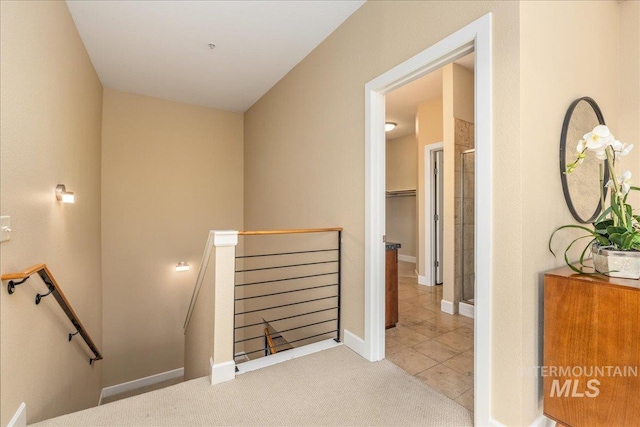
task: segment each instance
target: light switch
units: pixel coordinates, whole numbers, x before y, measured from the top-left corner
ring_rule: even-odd
[[[10,240],[10,235],[11,231],[10,224],[10,216],[1,216],[0,219],[0,225],[1,229],[0,242],[4,242]]]

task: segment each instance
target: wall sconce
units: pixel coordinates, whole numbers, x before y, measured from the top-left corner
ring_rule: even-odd
[[[64,184],[58,184],[55,191],[56,193],[56,198],[58,201],[62,201],[64,203],[74,203],[75,201],[75,197],[73,192],[67,192]]]
[[[190,270],[190,265],[184,261],[180,261],[176,266],[176,271],[179,272],[186,271]]]

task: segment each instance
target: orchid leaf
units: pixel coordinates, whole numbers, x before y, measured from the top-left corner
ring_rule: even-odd
[[[555,256],[555,252],[553,250],[551,246],[553,238],[557,232],[563,229],[572,228],[574,228],[586,231],[589,235],[597,238],[598,236],[594,231],[589,229],[589,228],[582,226],[576,225],[570,224],[572,225],[565,225],[558,228],[552,233],[548,242],[548,248],[551,254]],[[589,237],[587,236],[582,236],[585,237]]]

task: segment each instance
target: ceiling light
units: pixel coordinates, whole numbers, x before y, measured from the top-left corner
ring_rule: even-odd
[[[385,125],[385,132],[388,132],[394,129],[397,125],[396,123],[390,122],[386,122]]]
[[[214,43],[210,43],[209,42],[208,47],[213,50],[216,46]]]

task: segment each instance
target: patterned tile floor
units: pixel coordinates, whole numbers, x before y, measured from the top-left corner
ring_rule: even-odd
[[[415,264],[399,261],[399,322],[396,327],[386,330],[386,358],[404,370],[472,411],[474,400],[473,390],[474,368],[473,319],[458,315],[451,315],[441,312],[442,286],[429,287],[418,285],[414,270]]]

